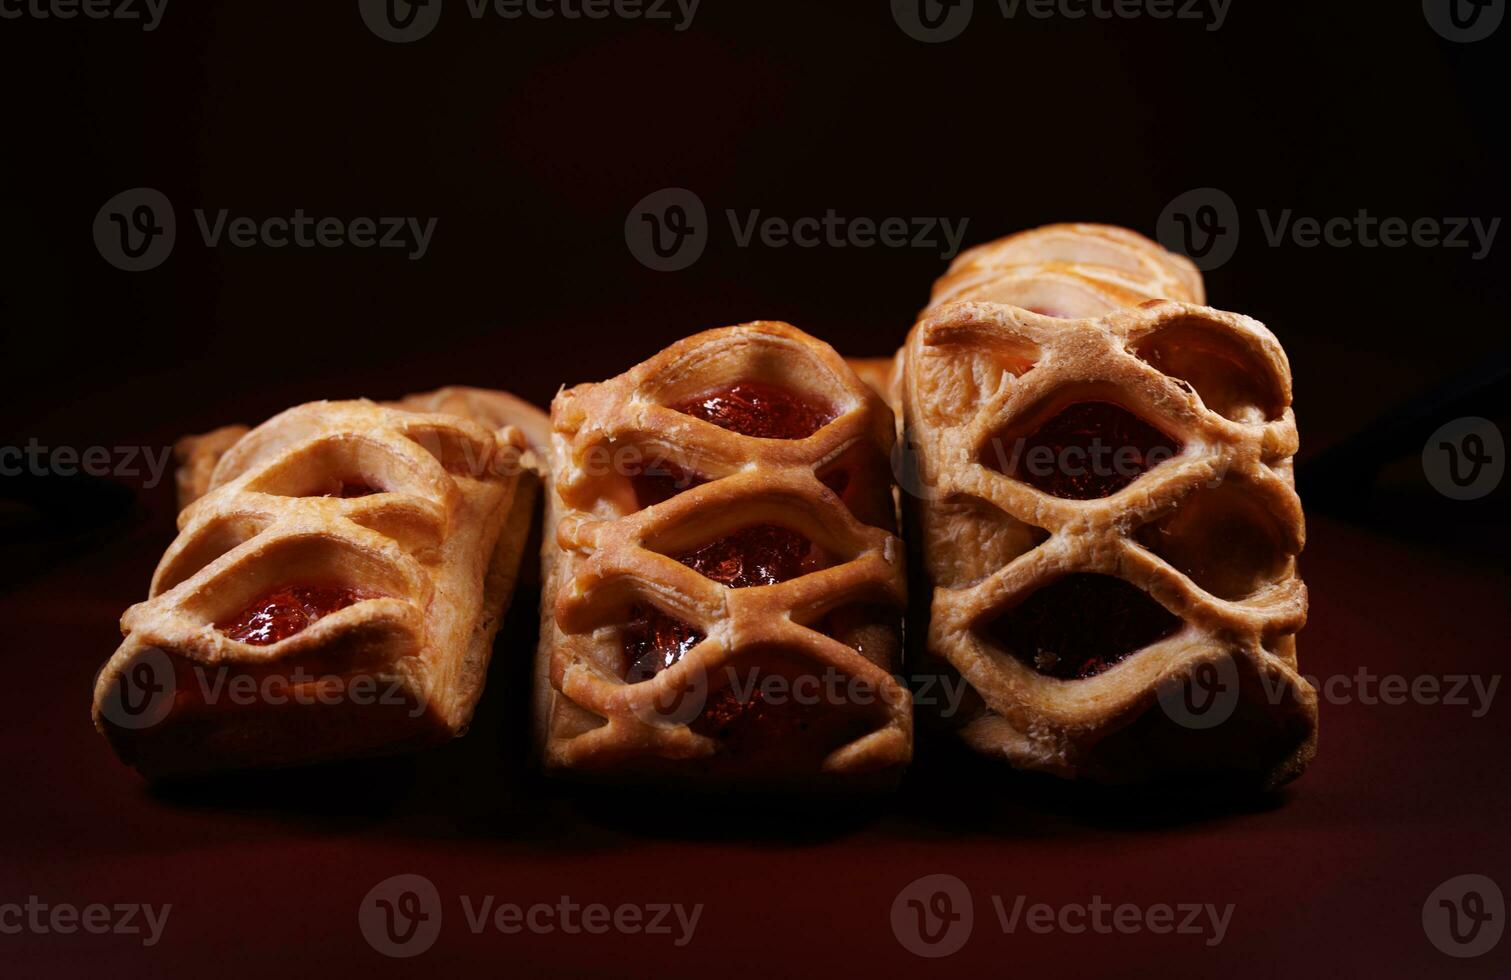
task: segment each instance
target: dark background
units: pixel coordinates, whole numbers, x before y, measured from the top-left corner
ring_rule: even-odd
[[[703,2],[689,31],[661,23],[471,19],[456,0],[428,39],[395,46],[367,31],[352,0],[298,4],[171,1],[155,33],[118,21],[0,20],[0,81],[4,81],[3,444],[164,447],[182,433],[260,419],[314,397],[390,397],[452,383],[510,389],[544,406],[560,385],[612,376],[690,331],[757,318],[787,319],[854,355],[889,355],[946,263],[933,249],[736,248],[722,214],[968,217],[967,245],[1054,220],[1105,220],[1149,234],[1174,196],[1207,185],[1231,194],[1244,221],[1236,257],[1206,277],[1211,304],[1262,319],[1286,345],[1295,373],[1314,618],[1300,640],[1305,673],[1498,674],[1507,648],[1506,487],[1476,503],[1447,502],[1424,482],[1419,458],[1428,432],[1464,414],[1506,419],[1506,246],[1475,262],[1467,249],[1269,246],[1255,213],[1496,218],[1506,214],[1505,38],[1455,45],[1431,31],[1418,5],[1233,3],[1221,31],[1190,21],[1003,20],[987,1],[959,40],[926,46],[900,31],[885,3]],[[418,968],[563,975],[1030,970],[1036,974],[1275,975],[1306,969],[1387,975],[1505,975],[1511,942],[1474,961],[1446,958],[1422,935],[1421,902],[1444,878],[1475,871],[1511,887],[1505,832],[1507,709],[1324,704],[1320,760],[1294,787],[1263,801],[1203,803],[1162,793],[1104,795],[976,766],[926,745],[903,793],[861,815],[680,809],[626,795],[581,796],[538,785],[522,772],[522,692],[535,594],[521,591],[472,737],[424,758],[152,793],[88,729],[88,684],[173,533],[171,485],[26,476],[4,480],[1,614],[13,684],[2,749],[12,801],[0,813],[0,902],[35,893],[53,902],[173,901],[164,944],[143,952],[126,937],[0,936],[0,953],[28,975],[399,972],[361,942],[354,909],[372,883],[404,870],[428,874],[448,898],[449,928]],[[704,924],[688,949],[639,938],[467,935],[451,896],[462,893],[512,900],[705,901]],[[1023,892],[1046,901],[1235,902],[1235,923],[1222,947],[1187,937],[1001,935],[985,896]],[[196,237],[194,207],[260,216],[390,214],[439,219],[430,252],[206,248]],[[976,892],[978,929],[964,951],[943,961],[915,960],[893,940],[886,914],[899,887],[931,872],[960,875]],[[670,185],[695,190],[716,220],[708,252],[681,273],[651,272],[625,247],[624,220],[637,200]],[[178,248],[160,269],[124,274],[100,258],[89,228],[108,198],[139,185],[162,190],[178,209]]]

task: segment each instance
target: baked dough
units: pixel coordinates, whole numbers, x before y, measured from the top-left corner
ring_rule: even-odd
[[[944,278],[900,355],[898,390],[915,480],[903,497],[922,582],[916,635],[926,638],[916,671],[962,677],[971,692],[962,709],[936,718],[977,750],[1026,768],[1120,783],[1178,771],[1223,774],[1273,785],[1298,775],[1315,753],[1317,694],[1297,672],[1295,634],[1306,620],[1307,592],[1295,568],[1305,531],[1291,464],[1298,442],[1288,362],[1275,336],[1253,319],[1195,305],[1203,290],[1188,262],[1131,233],[1097,226],[1052,226],[966,252]],[[1064,449],[1088,433],[1129,452],[1100,479]],[[1030,472],[1023,452],[1048,446],[1054,463]],[[1176,455],[1159,462],[1148,444],[1163,444]],[[1026,302],[1070,317],[1032,312]]]
[[[190,502],[179,516],[180,533],[157,567],[147,600],[130,608],[121,619],[125,640],[96,679],[93,713],[96,724],[122,758],[153,779],[228,769],[293,765],[396,750],[445,740],[465,732],[482,689],[494,636],[513,590],[538,484],[534,457],[520,426],[490,428],[458,415],[404,411],[365,401],[302,404],[245,433],[229,428],[180,443],[180,491]],[[537,426],[542,414],[515,400],[512,410]]]
[[[894,782],[912,753],[911,701],[900,671],[899,617],[905,601],[905,561],[897,535],[888,458],[895,438],[892,414],[829,347],[786,323],[760,322],[710,331],[684,339],[615,379],[562,391],[552,406],[553,439],[545,537],[541,645],[537,662],[536,719],[540,758],[553,774],[599,779],[727,786],[850,787]],[[778,438],[749,435],[673,406],[723,404],[708,394],[734,385],[765,385],[828,409],[829,420],[805,437]],[[755,581],[731,577],[727,565],[700,575],[697,555],[747,539],[761,526],[827,554],[821,568]],[[634,676],[628,651],[648,616],[685,641],[647,676]],[[660,501],[644,499],[635,487],[648,468],[683,477]],[[815,714],[784,715],[780,702],[797,703],[803,678],[833,685],[836,695],[806,696]],[[784,679],[768,702],[752,686],[758,676]],[[777,411],[757,408],[756,425],[771,425]],[[720,711],[736,718],[723,728]]]

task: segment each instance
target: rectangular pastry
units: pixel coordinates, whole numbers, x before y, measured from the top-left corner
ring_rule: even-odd
[[[1296,570],[1305,528],[1292,474],[1297,435],[1288,362],[1275,336],[1253,319],[1206,308],[1199,275],[1189,262],[1126,230],[1063,224],[1022,234],[963,253],[935,289],[935,298],[901,351],[898,383],[912,475],[904,496],[925,590],[918,600],[922,671],[963,679],[969,695],[964,708],[939,719],[974,748],[1023,768],[1117,782],[1191,771],[1275,785],[1299,774],[1316,750],[1317,694],[1297,672],[1295,636],[1306,620],[1307,592]]]
[[[156,569],[148,598],[122,616],[124,641],[96,678],[94,721],[121,757],[152,779],[239,768],[294,765],[397,750],[451,738],[465,731],[482,690],[493,639],[514,588],[537,487],[534,456],[521,429],[468,404],[465,390],[453,389],[410,402],[483,416],[483,425],[457,414],[409,411],[365,401],[317,402],[290,409],[251,431],[228,428],[181,443],[179,534]],[[543,431],[543,415],[512,399],[504,405],[512,415]]]
[[[613,380],[564,390],[553,403],[540,648],[537,664],[536,723],[542,761],[552,773],[610,780],[663,780],[691,784],[802,788],[885,784],[896,779],[911,755],[911,701],[900,679],[900,613],[905,600],[905,562],[896,529],[889,461],[894,438],[893,414],[829,347],[787,324],[760,322],[695,334]]]

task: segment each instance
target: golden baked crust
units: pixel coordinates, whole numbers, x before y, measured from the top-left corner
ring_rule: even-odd
[[[1108,225],[1078,223],[1050,225],[1018,233],[962,252],[934,286],[929,309],[966,301],[1005,303],[1027,309],[1077,317],[1093,316],[1159,298],[1202,304],[1206,300],[1200,272],[1192,262],[1133,232]]]
[[[227,429],[182,447],[190,485],[216,456],[204,493],[179,515],[180,532],[156,569],[148,600],[129,608],[121,620],[125,640],[96,679],[94,721],[124,759],[152,778],[257,766],[281,766],[380,752],[442,740],[464,732],[482,689],[492,641],[514,586],[537,485],[523,432],[511,425],[495,432],[459,416],[401,411],[364,401],[310,403],[288,410],[225,447]],[[300,632],[264,646],[240,642],[216,627],[271,590],[307,584],[354,589],[369,597],[317,619]],[[349,499],[325,493],[347,481],[379,490]]]
[[[409,395],[394,401],[379,403],[385,406],[414,412],[450,414],[471,420],[495,431],[512,425],[520,430],[532,452],[525,457],[526,465],[539,470],[537,452],[549,443],[550,425],[548,416],[533,405],[507,392],[461,386],[449,386],[434,391]],[[174,454],[179,465],[176,474],[179,506],[181,510],[208,491],[211,477],[220,458],[251,429],[244,425],[228,425],[204,434],[184,436],[174,445]]]
[[[562,391],[553,404],[552,488],[548,492],[544,562],[541,646],[537,662],[536,721],[541,756],[550,771],[612,779],[662,778],[695,783],[842,785],[893,780],[910,757],[912,728],[910,695],[895,675],[901,665],[896,619],[905,601],[905,562],[896,534],[888,462],[895,431],[891,413],[829,347],[785,323],[758,322],[689,336],[615,379]],[[809,772],[797,763],[754,771],[723,742],[691,728],[708,700],[727,687],[735,669],[768,656],[794,658],[810,670],[856,680],[875,700],[875,721],[863,735],[834,748]],[[799,532],[834,556],[831,566],[774,585],[729,589],[668,555],[699,545],[758,522],[775,522]],[[718,386],[752,380],[774,383],[832,405],[838,416],[807,438],[787,440],[745,436],[669,407]],[[707,636],[674,664],[647,680],[625,682],[622,626],[635,603],[644,603],[699,629]],[[641,510],[622,467],[604,464],[628,449],[641,458],[668,460],[708,481]],[[816,630],[829,613],[863,604],[860,650]],[[842,467],[848,471],[847,504],[820,480]]]
[[[1252,319],[1187,303],[1156,300],[1090,318],[1064,320],[1002,303],[966,302],[933,306],[913,330],[901,354],[899,397],[916,474],[903,494],[923,573],[931,590],[923,671],[959,672],[975,695],[966,709],[943,720],[973,747],[1024,768],[1109,781],[1128,781],[1174,771],[1238,773],[1272,785],[1298,775],[1315,752],[1317,694],[1297,672],[1294,636],[1306,620],[1307,596],[1295,564],[1304,542],[1304,521],[1291,470],[1297,439],[1288,362],[1274,335]],[[1076,573],[1112,576],[1132,584],[1179,619],[1179,630],[1088,677],[1061,680],[1029,665],[1042,651],[1009,651],[993,634],[993,623],[1047,586]],[[1041,426],[1073,404],[1110,402],[1180,441],[1182,450],[1108,496],[1070,500],[1004,474],[1012,468],[992,464],[992,451],[1015,452]],[[973,251],[997,261],[1010,251],[1027,264],[1006,272],[1004,290],[979,277],[970,289],[981,295],[1030,295],[1039,264],[1017,235],[1016,252],[1000,243]],[[1210,724],[1180,700],[1199,682],[1225,719]],[[1145,291],[1185,283],[1185,262],[1171,257],[1167,276],[1148,276]],[[1053,278],[1103,279],[1102,271],[1056,269]],[[951,272],[935,295],[959,294],[959,269]],[[1086,253],[1109,238],[1098,228]],[[1057,232],[1056,251],[1064,254],[1066,232]]]

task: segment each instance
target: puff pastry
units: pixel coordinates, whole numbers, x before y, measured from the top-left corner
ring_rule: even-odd
[[[507,396],[504,414],[488,414],[454,390],[414,401],[482,417],[485,425],[456,414],[407,411],[366,401],[316,402],[293,408],[250,431],[227,428],[180,443],[180,532],[156,569],[148,598],[122,617],[123,642],[97,678],[93,711],[96,725],[124,760],[154,779],[220,770],[308,763],[419,746],[462,734],[480,695],[496,631],[513,590],[538,484],[533,455],[516,417],[541,432],[544,415]]]
[[[1201,282],[1188,262],[1125,230],[1075,224],[1029,232],[964,253],[946,275],[900,354],[897,390],[918,478],[904,498],[925,589],[917,605],[927,622],[919,670],[962,678],[970,692],[963,709],[939,719],[974,748],[1024,768],[1118,782],[1177,772],[1219,773],[1272,785],[1298,775],[1315,752],[1317,698],[1297,672],[1295,634],[1305,623],[1308,596],[1295,566],[1305,533],[1291,465],[1298,441],[1288,362],[1275,336],[1251,318],[1204,308]]]
[[[905,562],[896,528],[888,459],[895,434],[892,413],[829,347],[785,323],[759,322],[689,336],[615,379],[562,391],[554,402],[546,528],[541,643],[537,664],[536,721],[541,759],[554,774],[598,779],[668,781],[697,785],[818,788],[880,785],[894,781],[911,755],[911,701],[900,678],[900,613],[905,601]]]

